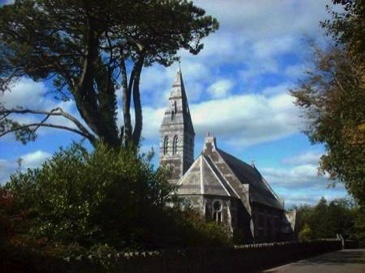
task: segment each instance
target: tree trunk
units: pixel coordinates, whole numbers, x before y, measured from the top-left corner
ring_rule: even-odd
[[[136,72],[134,76],[133,87],[133,98],[135,114],[135,126],[133,132],[133,144],[137,147],[138,147],[141,137],[142,130],[143,124],[142,108],[141,104],[140,93],[139,84],[140,86],[140,78],[144,60],[144,55],[142,52],[140,59],[137,61],[136,66]]]
[[[132,132],[131,118],[130,111],[131,97],[130,88],[128,87],[127,74],[125,63],[125,59],[122,59],[121,64],[122,87],[122,103],[123,113],[124,125],[122,130],[123,138],[123,145],[128,146],[131,140]]]

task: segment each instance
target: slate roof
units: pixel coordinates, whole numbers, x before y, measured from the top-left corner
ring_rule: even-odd
[[[179,187],[178,194],[197,194],[223,196],[238,198],[244,194],[243,188],[248,188],[250,203],[254,203],[279,209],[284,211],[284,207],[277,196],[255,166],[252,166],[225,152],[215,147],[215,138],[209,137],[206,140],[205,147],[202,152],[178,183]],[[249,187],[242,187],[244,184]]]
[[[189,107],[181,70],[179,69],[177,73],[176,78],[172,87],[172,90],[170,94],[168,106],[166,108],[162,123],[163,126],[174,124],[181,124],[184,126],[184,130],[190,132],[195,135]],[[175,115],[175,119],[171,119],[172,111],[173,111]],[[175,107],[172,107],[172,104],[175,104]],[[161,126],[160,132],[162,128]]]
[[[251,202],[253,202],[272,207],[284,210],[283,205],[279,200],[278,196],[274,192],[255,166],[252,166],[225,152],[217,148],[217,151],[229,167],[233,172],[239,181],[243,184],[249,184],[250,194],[250,198]]]
[[[180,194],[197,194],[210,195],[232,197],[240,198],[234,191],[229,184],[222,176],[216,168],[211,160],[207,157],[201,154],[195,161],[189,169],[187,173],[184,175],[178,184],[180,185],[178,192]]]

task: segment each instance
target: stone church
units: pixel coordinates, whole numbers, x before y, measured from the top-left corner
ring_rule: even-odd
[[[244,243],[252,243],[281,241],[293,239],[295,215],[290,215],[285,211],[283,201],[279,199],[268,183],[253,164],[248,164],[218,148],[216,138],[210,133],[206,136],[204,146],[198,157],[194,160],[194,140],[195,134],[181,71],[179,68],[169,99],[169,103],[166,109],[160,129],[160,149],[159,162],[160,166],[166,166],[172,171],[171,182],[178,185],[177,195],[184,199],[208,221],[214,221],[227,227],[232,234],[244,238]]]

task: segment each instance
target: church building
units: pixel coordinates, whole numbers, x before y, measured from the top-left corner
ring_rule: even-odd
[[[166,166],[172,171],[171,182],[178,185],[177,195],[184,199],[208,221],[214,221],[227,227],[233,236],[239,236],[246,243],[254,243],[293,240],[295,215],[290,215],[285,211],[283,202],[275,193],[268,183],[253,164],[248,164],[218,148],[216,138],[208,132],[203,148],[198,157],[194,160],[194,142],[195,134],[181,71],[179,69],[174,83],[160,129],[160,149],[159,162],[160,166]]]

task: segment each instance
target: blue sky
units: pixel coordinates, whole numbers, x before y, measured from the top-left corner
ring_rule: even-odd
[[[318,161],[324,150],[321,145],[312,145],[301,132],[306,122],[300,118],[300,110],[294,106],[293,99],[287,91],[294,86],[310,63],[311,56],[306,40],[313,39],[320,44],[325,43],[324,33],[319,26],[319,21],[329,17],[324,7],[331,1],[323,0],[255,0],[196,0],[195,4],[203,8],[220,21],[220,29],[204,40],[205,48],[197,57],[183,51],[179,52],[181,59],[181,67],[196,133],[195,154],[199,155],[205,135],[210,132],[216,137],[218,147],[249,163],[253,162],[280,197],[285,198],[287,206],[317,203],[322,196],[330,200],[348,196],[341,183],[335,188],[327,189],[329,182],[326,177],[317,176]],[[177,64],[167,68],[157,65],[143,70],[141,83],[142,101],[144,109],[143,149],[147,150],[152,148],[158,152],[159,136],[159,128],[170,91],[178,68]],[[17,159],[22,158],[22,167],[37,167],[62,146],[66,146],[73,140],[79,141],[79,137],[59,130],[41,129],[37,141],[24,145],[15,141],[13,136],[8,135],[0,139],[0,183],[5,183],[10,175],[17,167]],[[52,88],[42,83],[35,83],[25,78],[14,85],[11,93],[0,94],[0,100],[9,105],[21,105],[36,109],[50,109],[54,107],[60,107],[77,116],[73,102],[58,102],[45,95]],[[32,117],[19,116],[19,120],[32,120]],[[64,124],[64,120],[54,119],[58,124]]]

